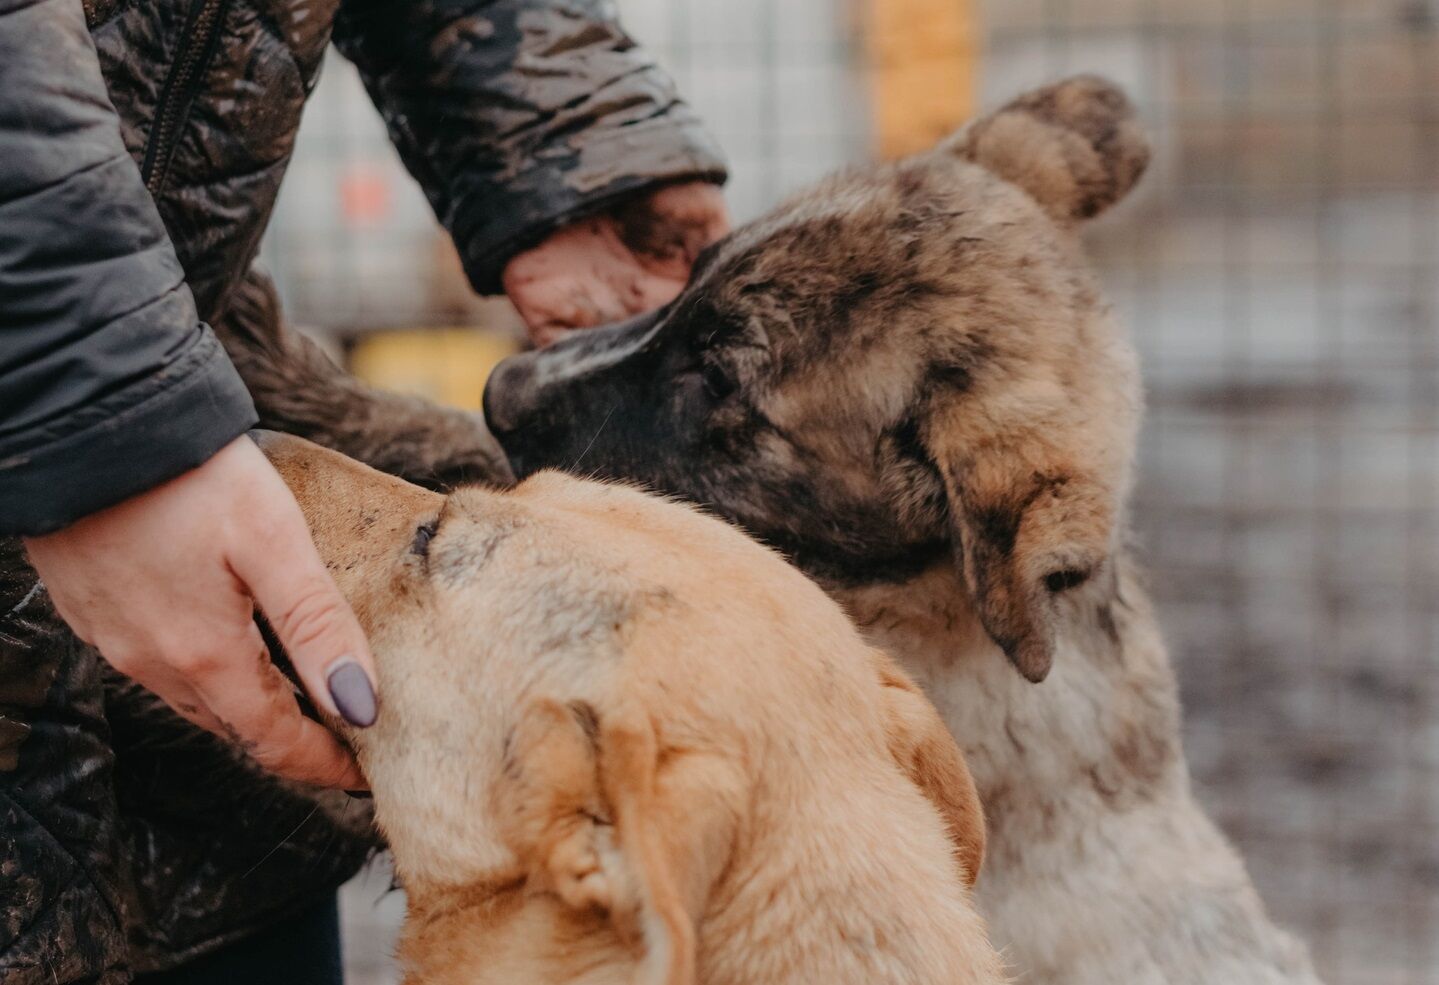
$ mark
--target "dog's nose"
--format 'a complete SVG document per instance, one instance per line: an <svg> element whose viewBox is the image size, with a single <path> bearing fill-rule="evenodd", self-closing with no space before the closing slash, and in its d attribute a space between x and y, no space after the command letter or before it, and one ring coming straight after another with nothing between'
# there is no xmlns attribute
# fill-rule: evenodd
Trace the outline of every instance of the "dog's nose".
<svg viewBox="0 0 1439 985"><path fill-rule="evenodd" d="M536 384L535 357L534 353L523 353L504 360L495 367L485 385L482 402L487 424L496 437L501 440L523 428L539 405L538 394L539 388Z"/></svg>

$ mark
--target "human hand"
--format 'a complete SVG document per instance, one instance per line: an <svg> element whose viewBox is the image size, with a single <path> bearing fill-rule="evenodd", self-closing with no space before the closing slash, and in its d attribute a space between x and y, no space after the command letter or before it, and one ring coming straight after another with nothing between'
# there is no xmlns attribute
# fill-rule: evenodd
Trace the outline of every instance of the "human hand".
<svg viewBox="0 0 1439 985"><path fill-rule="evenodd" d="M372 723L376 713L373 663L360 626L319 558L299 508L286 485L252 441L241 436L196 469L51 534L26 539L26 547L61 616L115 668L148 688L189 721L236 742L263 766L292 779L353 790L366 785L350 753L325 727L302 715L289 683L273 664L252 616L256 603L265 614L315 704L361 727Z"/></svg>
<svg viewBox="0 0 1439 985"><path fill-rule="evenodd" d="M556 231L538 245L511 258L502 275L504 289L520 313L536 346L546 346L573 330L616 321L662 306L681 292L698 252L727 233L730 223L719 186L697 181L667 186L601 215L579 221Z"/></svg>

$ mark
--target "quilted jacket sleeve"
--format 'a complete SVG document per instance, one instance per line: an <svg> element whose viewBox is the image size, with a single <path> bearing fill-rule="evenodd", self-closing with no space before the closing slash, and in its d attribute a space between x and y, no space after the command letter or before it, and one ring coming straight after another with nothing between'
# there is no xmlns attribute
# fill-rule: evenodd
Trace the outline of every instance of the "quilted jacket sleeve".
<svg viewBox="0 0 1439 985"><path fill-rule="evenodd" d="M108 98L79 0L0 0L0 535L45 533L195 467L255 422L251 399L214 335L199 319L178 259L138 170L123 145L115 112Z"/></svg>
<svg viewBox="0 0 1439 985"><path fill-rule="evenodd" d="M554 229L644 189L680 179L725 180L724 160L690 108L680 100L671 81L619 26L611 0L344 0L336 29L336 44L358 67L407 166L423 186L436 213L455 240L471 282L482 293L497 293L504 262Z"/></svg>

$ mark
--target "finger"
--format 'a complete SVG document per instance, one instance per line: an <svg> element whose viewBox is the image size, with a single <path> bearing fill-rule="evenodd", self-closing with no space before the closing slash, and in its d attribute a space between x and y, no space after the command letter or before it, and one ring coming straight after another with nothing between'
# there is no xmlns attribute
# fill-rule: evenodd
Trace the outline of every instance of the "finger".
<svg viewBox="0 0 1439 985"><path fill-rule="evenodd" d="M555 278L543 284L531 285L515 297L515 303L532 337L539 344L537 333L592 327L623 319L631 312L615 283L623 280L623 276L607 270L602 277L600 273L582 280L572 277Z"/></svg>
<svg viewBox="0 0 1439 985"><path fill-rule="evenodd" d="M205 670L191 673L191 684L224 735L265 768L292 779L329 787L352 788L363 783L351 753L323 726L303 716L289 682L272 663L257 629L244 640L242 655L209 661Z"/></svg>
<svg viewBox="0 0 1439 985"><path fill-rule="evenodd" d="M602 318L599 310L592 302L585 292L570 285L549 284L522 303L517 304L532 336L543 330L565 330L598 323Z"/></svg>
<svg viewBox="0 0 1439 985"><path fill-rule="evenodd" d="M532 281L520 286L509 287L508 293L520 316L532 341L538 346L543 346L542 335L571 327L586 316L570 299L572 293L555 282L558 278L551 278L543 282Z"/></svg>
<svg viewBox="0 0 1439 985"><path fill-rule="evenodd" d="M678 296L685 286L685 278L674 278L647 272L640 272L633 277L626 293L630 314L637 314L656 309L668 303Z"/></svg>
<svg viewBox="0 0 1439 985"><path fill-rule="evenodd" d="M629 313L615 282L621 279L614 271L605 271L608 277L596 271L594 275L583 280L576 280L569 283L567 296L560 306L556 318L551 320L564 328L586 328L621 320Z"/></svg>
<svg viewBox="0 0 1439 985"><path fill-rule="evenodd" d="M274 510L264 535L234 546L229 553L232 570L249 591L287 653L307 693L320 708L358 727L369 727L379 714L373 662L361 627L317 554L303 517L277 473L270 472L285 506Z"/></svg>
<svg viewBox="0 0 1439 985"><path fill-rule="evenodd" d="M715 185L704 182L685 182L663 188L620 209L615 216L620 235L626 245L645 268L664 277L685 280L698 254L708 245L723 237L729 230L728 215L721 190Z"/></svg>
<svg viewBox="0 0 1439 985"><path fill-rule="evenodd" d="M290 779L323 787L350 790L368 789L368 785L352 753L326 727L302 714L292 693L277 697L272 705L263 709L256 708L247 715L247 705L233 707L225 703L225 691L215 697L226 706L216 713L220 734L236 744L265 769Z"/></svg>
<svg viewBox="0 0 1439 985"><path fill-rule="evenodd" d="M135 643L130 640L145 639L145 634L136 632L125 636L112 636L95 641L87 640L114 670L159 698L177 714L194 724L216 734L222 734L219 723L209 712L203 700L180 672L162 659L156 659L165 647L159 643Z"/></svg>
<svg viewBox="0 0 1439 985"><path fill-rule="evenodd" d="M569 328L557 325L544 325L530 332L530 336L536 348L546 348L583 329Z"/></svg>
<svg viewBox="0 0 1439 985"><path fill-rule="evenodd" d="M204 700L187 681L161 664L152 662L147 665L147 671L142 677L125 671L117 664L111 663L121 672L159 698L177 714L193 724L218 736L225 737L225 732L220 722L209 710Z"/></svg>
<svg viewBox="0 0 1439 985"><path fill-rule="evenodd" d="M567 320L557 317L549 310L536 310L516 303L525 324L526 333L535 348L545 348L573 331Z"/></svg>
<svg viewBox="0 0 1439 985"><path fill-rule="evenodd" d="M220 722L208 708L203 698L190 685L178 680L169 685L154 686L144 685L151 691L161 698L171 709L191 723L216 735L224 736L225 732Z"/></svg>

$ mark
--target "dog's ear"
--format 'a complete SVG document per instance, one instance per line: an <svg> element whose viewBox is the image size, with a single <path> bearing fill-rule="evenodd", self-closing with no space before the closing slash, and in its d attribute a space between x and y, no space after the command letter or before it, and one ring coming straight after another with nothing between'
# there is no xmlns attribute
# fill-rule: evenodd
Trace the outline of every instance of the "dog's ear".
<svg viewBox="0 0 1439 985"><path fill-rule="evenodd" d="M602 917L639 959L639 985L692 985L695 981L695 920L724 864L718 847L730 844L729 813L708 801L726 792L726 779L701 766L689 770L680 785L660 790L658 744L648 717L638 707L603 715L591 704L540 699L528 704L507 739L501 781L494 789L492 805L507 841L526 864L532 888L551 893L578 916ZM683 822L674 823L675 797L685 804Z"/></svg>
<svg viewBox="0 0 1439 985"><path fill-rule="evenodd" d="M1149 145L1129 100L1116 85L1095 76L1078 76L1024 94L998 110L969 123L945 147L1023 189L1055 217L1067 221L1093 217L1124 197L1143 174L1150 157Z"/></svg>
<svg viewBox="0 0 1439 985"><path fill-rule="evenodd" d="M921 434L944 487L951 541L982 626L1025 678L1036 683L1045 679L1054 661L1056 596L1088 581L1110 557L1122 479L1099 470L1111 466L1112 449L1099 448L1082 420L1067 420L1078 408L1065 407L1044 414L1044 401L1016 383L1003 396L972 393L932 409Z"/></svg>
<svg viewBox="0 0 1439 985"><path fill-rule="evenodd" d="M967 884L973 886L982 865L986 841L986 827L980 799L966 763L951 734L933 706L918 687L882 652L872 651L882 690L882 710L889 750L904 771L938 810L945 821Z"/></svg>

